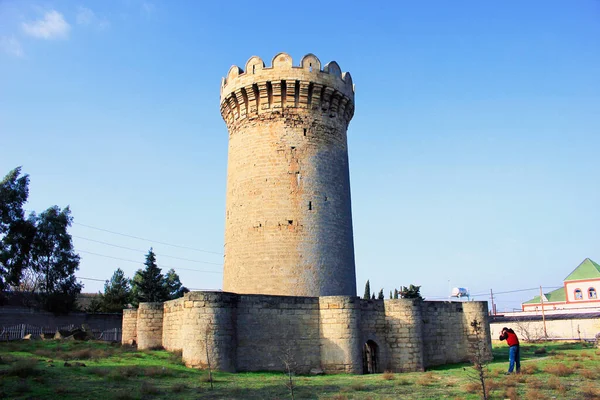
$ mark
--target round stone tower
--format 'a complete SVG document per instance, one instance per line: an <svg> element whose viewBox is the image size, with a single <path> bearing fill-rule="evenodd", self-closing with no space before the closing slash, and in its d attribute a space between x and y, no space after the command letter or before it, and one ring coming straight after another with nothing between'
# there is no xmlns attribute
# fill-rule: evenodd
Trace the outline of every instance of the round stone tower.
<svg viewBox="0 0 600 400"><path fill-rule="evenodd" d="M288 54L280 53L273 58L271 67L267 67L259 57L250 57L243 72L237 65L231 67L221 86L221 114L228 127L229 137L223 290L236 293L304 296L356 295L355 269L347 144L347 128L354 112L354 90L350 73L342 73L337 62L330 62L322 68L319 59L311 54L305 55L296 67Z"/></svg>

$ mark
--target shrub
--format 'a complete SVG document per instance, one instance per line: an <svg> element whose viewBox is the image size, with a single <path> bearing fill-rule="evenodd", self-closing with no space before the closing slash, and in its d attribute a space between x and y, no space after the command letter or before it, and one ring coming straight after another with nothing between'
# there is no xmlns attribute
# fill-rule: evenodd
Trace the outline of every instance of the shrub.
<svg viewBox="0 0 600 400"><path fill-rule="evenodd" d="M382 379L387 380L391 380L395 379L395 376L393 372L389 371L386 371L381 375Z"/></svg>
<svg viewBox="0 0 600 400"><path fill-rule="evenodd" d="M572 368L565 365L566 364L558 363L560 364L547 365L544 369L544 371L550 374L562 377L571 375L573 373L573 369Z"/></svg>
<svg viewBox="0 0 600 400"><path fill-rule="evenodd" d="M157 367L147 367L144 371L144 375L150 377L162 377L173 376L173 372L171 370L164 367L159 367L155 366Z"/></svg>
<svg viewBox="0 0 600 400"><path fill-rule="evenodd" d="M361 382L355 382L350 385L350 389L354 391L362 391L366 390L366 389L365 385Z"/></svg>
<svg viewBox="0 0 600 400"><path fill-rule="evenodd" d="M534 350L534 354L539 355L548 353L547 352L547 351L545 347L539 347L541 348L537 348Z"/></svg>
<svg viewBox="0 0 600 400"><path fill-rule="evenodd" d="M170 363L177 365L184 365L184 363L182 357L182 351L176 351L174 352L169 354L169 355L168 359Z"/></svg>

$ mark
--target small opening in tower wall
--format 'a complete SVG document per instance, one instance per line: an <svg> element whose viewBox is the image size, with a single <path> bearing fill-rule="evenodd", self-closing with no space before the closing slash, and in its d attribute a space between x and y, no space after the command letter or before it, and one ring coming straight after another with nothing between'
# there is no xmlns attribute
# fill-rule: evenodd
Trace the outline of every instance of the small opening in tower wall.
<svg viewBox="0 0 600 400"><path fill-rule="evenodd" d="M288 225L292 225L293 224L293 220L288 220Z"/></svg>
<svg viewBox="0 0 600 400"><path fill-rule="evenodd" d="M307 134L307 129L305 128L304 127L303 132L304 136L308 135Z"/></svg>
<svg viewBox="0 0 600 400"><path fill-rule="evenodd" d="M255 67L257 66L253 65L252 68L252 73L255 74Z"/></svg>
<svg viewBox="0 0 600 400"><path fill-rule="evenodd" d="M309 72L312 72L313 70L312 63L309 63Z"/></svg>
<svg viewBox="0 0 600 400"><path fill-rule="evenodd" d="M308 210L312 210L312 203L310 200L308 203Z"/></svg>

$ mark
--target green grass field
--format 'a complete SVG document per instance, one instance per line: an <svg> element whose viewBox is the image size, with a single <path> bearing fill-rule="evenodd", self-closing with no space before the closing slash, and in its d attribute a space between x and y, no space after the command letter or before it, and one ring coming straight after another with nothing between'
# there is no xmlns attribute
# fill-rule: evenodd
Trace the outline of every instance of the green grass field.
<svg viewBox="0 0 600 400"><path fill-rule="evenodd" d="M0 398L31 399L161 399L291 399L283 373L214 373L214 389L210 389L207 372L185 368L177 355L160 350L152 351L138 351L117 345L98 342L46 341L0 343ZM494 347L494 361L489 364L489 376L487 382L491 389L490 398L503 399L600 399L600 350L582 343L547 343L522 346L522 375L504 376L508 361L507 348L503 346ZM455 364L432 369L424 373L405 373L401 374L300 376L294 377L295 399L481 399L473 368L466 364Z"/></svg>

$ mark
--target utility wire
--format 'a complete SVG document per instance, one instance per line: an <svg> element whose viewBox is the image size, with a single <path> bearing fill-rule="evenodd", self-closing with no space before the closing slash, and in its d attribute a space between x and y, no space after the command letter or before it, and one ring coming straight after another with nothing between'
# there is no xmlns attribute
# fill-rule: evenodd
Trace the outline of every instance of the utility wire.
<svg viewBox="0 0 600 400"><path fill-rule="evenodd" d="M101 282L105 282L106 280L99 279L95 278L91 278L85 277L76 276L77 279L84 280L96 281ZM219 292L223 290L219 289L208 289L192 288L188 288L189 290L194 291L215 291Z"/></svg>
<svg viewBox="0 0 600 400"><path fill-rule="evenodd" d="M190 247L173 244L155 240L140 237L126 234L109 230L88 225L76 222L73 222L74 225L79 225L87 228L105 232L117 235L136 239L153 243L156 243L172 247L185 249L200 252L212 254L222 255L222 253L204 250Z"/></svg>
<svg viewBox="0 0 600 400"><path fill-rule="evenodd" d="M99 243L105 245L114 247L142 253L146 253L146 251L136 249L124 246L112 244L107 242L97 240L75 235L72 235L72 237L92 242ZM168 255L155 253L156 256L171 258L179 260L192 262L206 264L218 265L222 265L222 263L218 263L203 261L195 260Z"/></svg>
<svg viewBox="0 0 600 400"><path fill-rule="evenodd" d="M89 254L102 257L109 258L117 260L129 262L137 264L143 264L143 262L117 257L91 252L83 250L78 250L75 252ZM222 274L222 271L208 270L204 270L192 269L177 267L173 267L162 264L159 265L159 267L163 269L170 269L192 271L196 272L209 273L218 274Z"/></svg>

